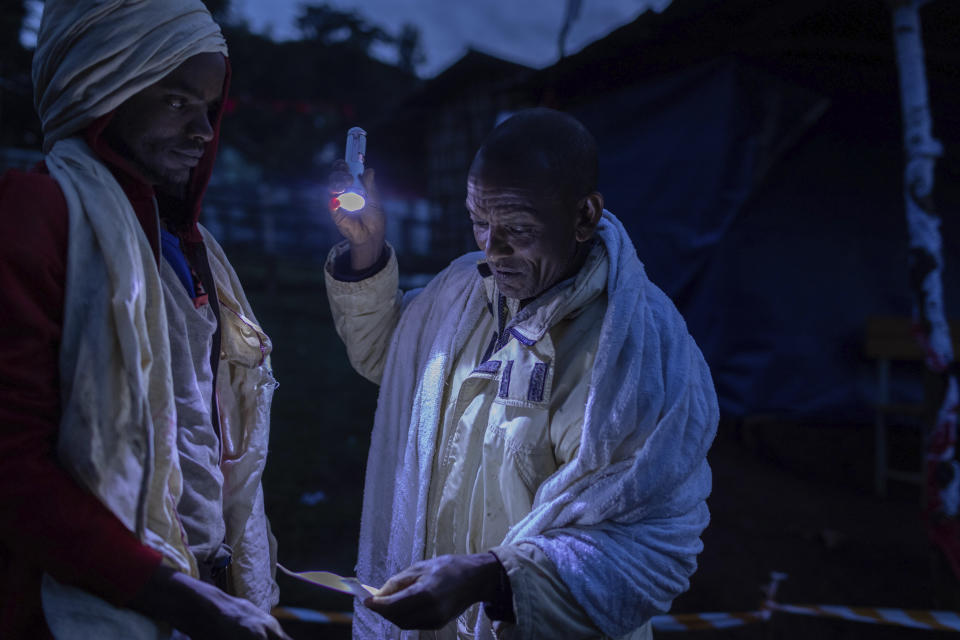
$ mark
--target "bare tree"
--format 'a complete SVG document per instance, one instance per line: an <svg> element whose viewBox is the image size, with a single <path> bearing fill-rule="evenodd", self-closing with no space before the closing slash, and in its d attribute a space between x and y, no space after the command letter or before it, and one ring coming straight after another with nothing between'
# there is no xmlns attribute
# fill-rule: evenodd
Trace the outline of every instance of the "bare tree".
<svg viewBox="0 0 960 640"><path fill-rule="evenodd" d="M414 73L417 66L425 61L425 57L420 40L420 30L415 26L411 24L404 24L400 32L395 41L397 49L398 59L397 66L402 69L410 73Z"/></svg>
<svg viewBox="0 0 960 640"><path fill-rule="evenodd" d="M561 59L565 57L566 53L566 41L573 23L578 19L582 8L582 0L567 0L566 5L565 13L562 26L558 38L558 54Z"/></svg>

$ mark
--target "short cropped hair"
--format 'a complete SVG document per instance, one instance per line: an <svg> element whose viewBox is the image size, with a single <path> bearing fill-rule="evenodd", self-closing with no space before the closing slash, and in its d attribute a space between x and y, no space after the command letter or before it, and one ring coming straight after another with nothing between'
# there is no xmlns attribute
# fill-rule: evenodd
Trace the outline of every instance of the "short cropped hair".
<svg viewBox="0 0 960 640"><path fill-rule="evenodd" d="M487 137L476 154L470 169L470 175L476 177L491 177L531 181L552 190L563 198L578 199L597 190L598 168L598 154L596 141L583 124L570 115L553 109L539 107L519 111L496 127Z"/></svg>

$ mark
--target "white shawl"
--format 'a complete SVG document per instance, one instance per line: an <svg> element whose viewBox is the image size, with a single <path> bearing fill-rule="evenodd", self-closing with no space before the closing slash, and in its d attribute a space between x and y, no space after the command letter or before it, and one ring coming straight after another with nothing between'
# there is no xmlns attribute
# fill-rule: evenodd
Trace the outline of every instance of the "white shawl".
<svg viewBox="0 0 960 640"><path fill-rule="evenodd" d="M597 232L609 255L608 302L591 379L579 454L538 488L531 513L512 528L503 543L529 541L540 547L555 564L561 578L600 629L610 637L622 636L670 606L671 601L686 588L702 546L699 537L710 518L705 504L712 482L706 455L718 423L718 408L709 369L674 306L648 279L622 224L606 211ZM459 258L421 291L410 293L390 345L380 393L367 469L357 573L365 583L379 585L394 573L423 558L426 506L444 385L455 357L484 309L485 298L476 268L477 253ZM358 607L354 633L357 638L417 638L417 632L401 632L365 608Z"/></svg>
<svg viewBox="0 0 960 640"><path fill-rule="evenodd" d="M162 553L167 564L197 577L195 561L187 546L176 511L182 483L176 439L177 429L166 312L154 254L123 191L110 172L80 139L60 140L46 158L47 166L63 191L69 210L67 281L60 359L62 411L57 453L65 468L115 514L143 542ZM272 345L255 320L235 273L215 240L201 227L220 301L222 356L217 387L220 397L224 484L224 512L228 541L235 551L231 572L233 592L268 611L278 601L278 592L273 576L276 559L276 546L264 513L261 479L267 453L270 402L276 385L268 366ZM44 576L43 604L46 620L56 638L145 640L166 637L153 622L132 611L117 608L88 593Z"/></svg>
<svg viewBox="0 0 960 640"><path fill-rule="evenodd" d="M161 552L169 565L196 576L195 562L186 545L176 513L182 482L176 447L176 420L170 368L170 348L161 287L153 251L121 186L77 134L97 118L110 112L144 88L156 83L192 56L208 52L228 53L220 29L200 0L46 0L33 65L35 104L43 126L47 167L65 195L69 221L63 328L60 356L62 412L57 453L65 468L145 543ZM153 638L159 631L150 621L130 611L116 609L94 596L44 577L43 603L48 624L56 637Z"/></svg>
<svg viewBox="0 0 960 640"><path fill-rule="evenodd" d="M196 574L194 562L182 541L174 511L180 492L180 474L175 453L176 420L170 370L168 336L160 282L153 251L123 190L110 172L78 137L68 138L200 52L227 52L222 33L200 0L48 0L45 5L33 65L35 100L43 125L47 167L63 192L68 207L69 223L63 331L60 353L62 410L58 454L65 467L145 542L161 551L178 569ZM148 496L169 496L174 504L147 504Z"/></svg>

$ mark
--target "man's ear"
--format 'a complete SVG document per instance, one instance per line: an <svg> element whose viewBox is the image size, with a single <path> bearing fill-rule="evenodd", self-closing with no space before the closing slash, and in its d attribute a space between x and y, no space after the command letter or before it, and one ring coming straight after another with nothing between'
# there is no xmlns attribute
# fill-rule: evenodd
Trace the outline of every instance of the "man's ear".
<svg viewBox="0 0 960 640"><path fill-rule="evenodd" d="M602 216L604 205L604 200L602 194L598 192L594 192L582 198L578 205L577 217L575 233L576 241L582 243L592 238Z"/></svg>

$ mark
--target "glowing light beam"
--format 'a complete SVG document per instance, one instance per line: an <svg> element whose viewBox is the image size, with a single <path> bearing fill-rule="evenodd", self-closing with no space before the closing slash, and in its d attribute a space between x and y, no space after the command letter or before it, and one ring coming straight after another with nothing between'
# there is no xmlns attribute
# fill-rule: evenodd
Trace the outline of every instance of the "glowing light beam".
<svg viewBox="0 0 960 640"><path fill-rule="evenodd" d="M348 191L339 195L337 198L340 208L352 213L361 210L365 205L365 198L361 195L352 191Z"/></svg>

